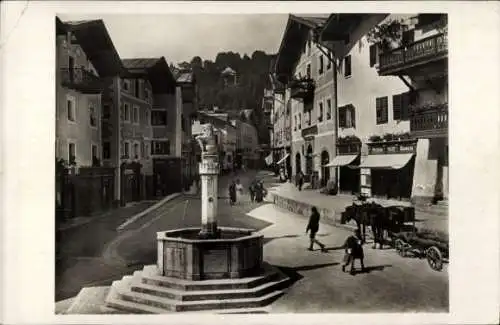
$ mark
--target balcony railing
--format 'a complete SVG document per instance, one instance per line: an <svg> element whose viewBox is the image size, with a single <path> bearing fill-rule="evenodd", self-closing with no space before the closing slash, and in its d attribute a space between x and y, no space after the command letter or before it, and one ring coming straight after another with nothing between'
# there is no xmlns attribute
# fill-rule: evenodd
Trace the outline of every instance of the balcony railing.
<svg viewBox="0 0 500 325"><path fill-rule="evenodd" d="M103 91L105 87L103 80L90 71L83 68L62 68L61 71L61 75L62 85L66 87L74 89L80 91L84 93L98 93Z"/></svg>
<svg viewBox="0 0 500 325"><path fill-rule="evenodd" d="M447 43L447 35L443 34L438 34L415 42L407 46L396 49L380 54L379 74L386 75L421 64L441 59L447 57L448 48Z"/></svg>
<svg viewBox="0 0 500 325"><path fill-rule="evenodd" d="M292 98L308 98L313 96L314 94L315 87L315 83L313 79L298 79L290 81L289 86L291 90L291 94L290 94Z"/></svg>
<svg viewBox="0 0 500 325"><path fill-rule="evenodd" d="M422 138L447 136L448 132L448 104L442 104L424 108L413 110L410 121L410 129L413 136Z"/></svg>

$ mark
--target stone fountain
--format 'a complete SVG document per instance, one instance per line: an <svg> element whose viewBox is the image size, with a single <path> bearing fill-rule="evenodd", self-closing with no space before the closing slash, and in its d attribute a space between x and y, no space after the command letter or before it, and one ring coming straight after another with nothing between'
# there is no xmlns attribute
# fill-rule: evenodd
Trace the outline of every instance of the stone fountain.
<svg viewBox="0 0 500 325"><path fill-rule="evenodd" d="M165 313L179 311L198 311L207 310L226 313L248 311L267 305L282 294L281 289L290 284L290 279L276 268L263 262L263 236L254 233L252 229L221 227L217 226L218 181L219 167L217 147L212 125L207 125L197 140L202 150L202 160L199 166L201 181L201 227L176 229L157 233L157 264L147 266L141 271L136 271L133 276L125 276L122 280L114 282L106 299L106 306L134 313Z"/></svg>

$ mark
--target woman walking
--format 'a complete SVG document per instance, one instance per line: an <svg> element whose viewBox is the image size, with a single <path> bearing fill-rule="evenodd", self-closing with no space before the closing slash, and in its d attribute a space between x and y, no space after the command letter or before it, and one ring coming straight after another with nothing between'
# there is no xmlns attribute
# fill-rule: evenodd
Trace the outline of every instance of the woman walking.
<svg viewBox="0 0 500 325"><path fill-rule="evenodd" d="M317 207L312 207L312 211L306 230L306 234L310 229L310 245L308 249L309 251L313 251L314 242L315 243L320 246L322 251L326 253L325 245L317 240L315 237L319 229L319 223L320 215L316 208Z"/></svg>

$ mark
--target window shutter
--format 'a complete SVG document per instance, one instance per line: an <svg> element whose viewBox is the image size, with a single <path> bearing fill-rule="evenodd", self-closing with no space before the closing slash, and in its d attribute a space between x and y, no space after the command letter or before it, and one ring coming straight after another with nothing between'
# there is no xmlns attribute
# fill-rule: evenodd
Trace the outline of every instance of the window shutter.
<svg viewBox="0 0 500 325"><path fill-rule="evenodd" d="M369 57L370 67L373 67L376 63L377 57L377 48L375 44L371 45L370 44L369 51Z"/></svg>
<svg viewBox="0 0 500 325"><path fill-rule="evenodd" d="M401 119L403 120L407 120L409 119L409 115L410 97L410 92L407 92L402 94L402 100L401 115Z"/></svg>
<svg viewBox="0 0 500 325"><path fill-rule="evenodd" d="M346 127L346 110L345 106L341 106L343 107L339 107L339 127Z"/></svg>
<svg viewBox="0 0 500 325"><path fill-rule="evenodd" d="M355 111L355 107L353 106L350 107L351 113L351 125L354 129L356 126L356 122Z"/></svg>
<svg viewBox="0 0 500 325"><path fill-rule="evenodd" d="M393 95L392 100L393 98L393 119L396 120L400 120L402 116L402 95Z"/></svg>

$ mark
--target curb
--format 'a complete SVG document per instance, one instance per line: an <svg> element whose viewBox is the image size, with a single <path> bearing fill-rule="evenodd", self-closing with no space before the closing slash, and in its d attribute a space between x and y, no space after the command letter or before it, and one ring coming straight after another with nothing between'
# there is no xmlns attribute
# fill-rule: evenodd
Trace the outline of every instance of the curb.
<svg viewBox="0 0 500 325"><path fill-rule="evenodd" d="M157 209L162 205L182 195L182 193L174 193L167 196L163 199L157 203L145 210L137 214L126 220L126 221L116 228L117 231L121 231L130 224L136 221L152 211Z"/></svg>

